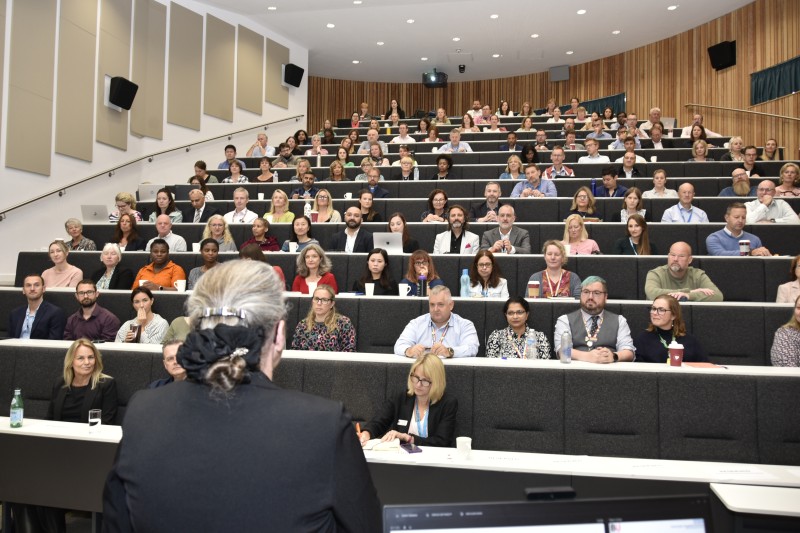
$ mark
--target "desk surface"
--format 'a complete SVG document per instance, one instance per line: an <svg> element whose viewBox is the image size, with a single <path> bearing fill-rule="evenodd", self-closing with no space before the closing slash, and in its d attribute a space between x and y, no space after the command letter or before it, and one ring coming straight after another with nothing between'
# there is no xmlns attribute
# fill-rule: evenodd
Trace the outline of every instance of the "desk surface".
<svg viewBox="0 0 800 533"><path fill-rule="evenodd" d="M110 425L102 425L90 434L88 424L25 418L21 428L10 428L10 419L6 417L0 417L0 434L18 435L88 441L104 443L118 443L122 436L122 430L120 426Z"/></svg>
<svg viewBox="0 0 800 533"><path fill-rule="evenodd" d="M740 513L755 514L764 514L795 517L800 517L800 488L757 486L733 484L712 483L711 488L729 510Z"/></svg>

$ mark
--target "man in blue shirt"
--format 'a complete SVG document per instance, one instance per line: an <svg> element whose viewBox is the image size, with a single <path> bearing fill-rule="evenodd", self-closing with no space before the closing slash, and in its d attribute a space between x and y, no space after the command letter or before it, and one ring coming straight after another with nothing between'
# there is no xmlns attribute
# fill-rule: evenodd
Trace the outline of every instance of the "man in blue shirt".
<svg viewBox="0 0 800 533"><path fill-rule="evenodd" d="M615 167L611 166L608 166L603 168L601 176L602 176L603 186L596 191L596 197L623 197L628 188L617 184L617 171Z"/></svg>
<svg viewBox="0 0 800 533"><path fill-rule="evenodd" d="M753 234L743 231L746 222L747 210L745 204L738 202L734 202L728 206L725 216L726 227L709 235L706 239L706 247L709 255L716 256L740 256L740 241L749 241L749 252L745 255L758 256L771 256L770 251L762 245L760 238Z"/></svg>
<svg viewBox="0 0 800 533"><path fill-rule="evenodd" d="M556 186L552 180L540 180L541 176L538 167L534 164L530 164L525 167L525 174L526 180L519 183L515 186L510 196L513 198L542 197L556 197L557 193Z"/></svg>

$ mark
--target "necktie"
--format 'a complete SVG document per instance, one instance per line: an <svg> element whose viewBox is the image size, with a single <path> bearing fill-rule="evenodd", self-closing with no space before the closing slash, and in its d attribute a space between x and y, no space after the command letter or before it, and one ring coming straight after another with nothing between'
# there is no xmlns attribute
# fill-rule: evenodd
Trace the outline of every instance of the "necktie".
<svg viewBox="0 0 800 533"><path fill-rule="evenodd" d="M598 316L592 316L590 320L591 320L591 323L589 335L590 337L594 337L596 334L598 330Z"/></svg>
<svg viewBox="0 0 800 533"><path fill-rule="evenodd" d="M197 209L194 216L194 222L196 223L200 222L201 212L199 209Z"/></svg>

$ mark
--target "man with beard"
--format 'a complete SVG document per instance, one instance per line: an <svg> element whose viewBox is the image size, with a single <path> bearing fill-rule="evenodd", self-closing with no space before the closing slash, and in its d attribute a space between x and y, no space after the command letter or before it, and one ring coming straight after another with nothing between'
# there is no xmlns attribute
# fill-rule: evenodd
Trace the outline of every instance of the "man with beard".
<svg viewBox="0 0 800 533"><path fill-rule="evenodd" d="M703 270L689 266L693 260L691 246L684 242L676 242L670 248L667 264L653 269L649 271L646 278L645 293L648 300L652 300L666 293L680 301L723 302L723 294L720 290L710 279Z"/></svg>
<svg viewBox="0 0 800 533"><path fill-rule="evenodd" d="M23 281L23 292L27 304L13 309L9 315L8 329L10 338L27 339L37 339L58 340L62 339L66 320L64 311L59 307L43 299L45 291L45 283L40 274L28 274Z"/></svg>
<svg viewBox="0 0 800 533"><path fill-rule="evenodd" d="M569 331L573 342L572 359L597 363L609 363L634 360L635 348L626 319L622 316L605 310L607 295L607 285L605 280L597 276L589 276L581 283L580 309L557 318L554 335L554 345L556 353L560 350L562 334Z"/></svg>
<svg viewBox="0 0 800 533"><path fill-rule="evenodd" d="M373 234L368 231L360 229L362 218L361 209L357 206L353 206L346 209L345 216L346 229L333 235L329 244L328 251L343 251L349 253L369 253L373 248Z"/></svg>
<svg viewBox="0 0 800 533"><path fill-rule="evenodd" d="M510 198L531 198L556 197L557 193L556 186L552 180L541 180L541 174L538 168L535 164L530 164L525 167L525 180L518 183L511 192Z"/></svg>
<svg viewBox="0 0 800 533"><path fill-rule="evenodd" d="M746 223L747 207L738 201L728 206L725 216L726 226L722 229L709 235L706 239L706 246L708 255L717 256L738 256L744 254L740 249L740 241L749 241L749 252L745 255L756 256L768 256L772 255L768 249L764 247L759 237L743 230Z"/></svg>
<svg viewBox="0 0 800 533"><path fill-rule="evenodd" d="M84 279L77 284L76 291L76 298L80 305L80 309L68 317L63 336L64 340L76 340L82 338L99 341L113 342L121 325L120 319L106 309L97 304L99 293L95 284L91 279Z"/></svg>
<svg viewBox="0 0 800 533"><path fill-rule="evenodd" d="M757 188L750 185L749 177L745 169L741 168L735 168L732 173L732 186L726 187L719 193L718 197L732 197L739 196L743 197L750 196L756 196Z"/></svg>
<svg viewBox="0 0 800 533"><path fill-rule="evenodd" d="M479 236L467 230L468 226L467 212L461 205L455 205L450 208L448 215L448 230L436 235L433 254L463 254L472 255L476 254L479 249Z"/></svg>

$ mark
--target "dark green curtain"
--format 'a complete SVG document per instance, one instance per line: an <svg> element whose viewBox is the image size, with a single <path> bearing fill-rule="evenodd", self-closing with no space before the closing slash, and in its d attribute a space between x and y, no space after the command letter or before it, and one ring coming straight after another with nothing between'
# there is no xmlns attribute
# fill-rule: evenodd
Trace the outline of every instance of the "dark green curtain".
<svg viewBox="0 0 800 533"><path fill-rule="evenodd" d="M800 90L800 55L794 58L785 62L752 74L751 75L751 95L750 104L754 105L778 98Z"/></svg>
<svg viewBox="0 0 800 533"><path fill-rule="evenodd" d="M586 108L588 114L597 111L600 115L605 107L611 107L614 111L615 114L621 111L625 111L626 103L626 94L625 92L592 100L582 101L580 105ZM560 107L562 113L571 108L569 104ZM541 108L534 111L537 115L541 115L545 110L547 108Z"/></svg>

